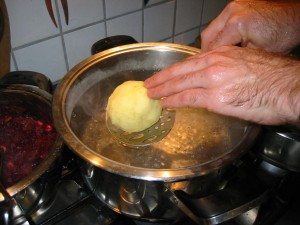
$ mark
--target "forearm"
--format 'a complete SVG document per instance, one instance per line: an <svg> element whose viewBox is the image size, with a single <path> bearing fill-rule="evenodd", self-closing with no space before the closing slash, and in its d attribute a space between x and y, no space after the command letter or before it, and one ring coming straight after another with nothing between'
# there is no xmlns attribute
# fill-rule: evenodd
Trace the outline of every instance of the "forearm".
<svg viewBox="0 0 300 225"><path fill-rule="evenodd" d="M266 9L263 16L267 19L272 27L271 34L267 37L271 38L270 42L278 44L277 48L277 52L288 53L292 50L300 45L300 0L291 2L289 1L277 1L272 3L272 7ZM275 29L278 27L283 29ZM263 35L267 33L262 32Z"/></svg>
<svg viewBox="0 0 300 225"><path fill-rule="evenodd" d="M300 63L299 59L297 63L296 61L295 64L290 67L287 72L291 74L290 84L286 85L289 89L286 90L287 106L287 110L290 110L291 114L291 117L287 118L287 123L300 127Z"/></svg>

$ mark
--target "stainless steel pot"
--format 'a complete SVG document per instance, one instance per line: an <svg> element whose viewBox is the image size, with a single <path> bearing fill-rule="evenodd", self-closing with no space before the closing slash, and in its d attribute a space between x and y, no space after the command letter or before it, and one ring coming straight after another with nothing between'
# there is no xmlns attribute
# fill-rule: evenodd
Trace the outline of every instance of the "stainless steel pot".
<svg viewBox="0 0 300 225"><path fill-rule="evenodd" d="M61 171L60 156L63 144L62 140L59 135L58 135L48 156L28 175L13 185L7 188L7 192L15 199L18 204L14 205L12 210L15 218L19 223L23 219L22 214L26 214L45 203L52 197L52 193L55 188L55 185ZM45 87L49 88L48 80L44 75L33 72L25 71L21 72L20 71L7 74L0 82L0 106L7 103L13 107L19 107L23 108L25 112L30 112L32 117L51 122L52 120L52 114L51 107L52 95L46 91L41 89L40 87ZM36 86L24 84L24 80L19 80L21 75L25 75L27 81L31 80L32 84L36 82ZM0 193L0 207L4 200L3 196ZM16 84L19 82L23 83L23 84Z"/></svg>
<svg viewBox="0 0 300 225"><path fill-rule="evenodd" d="M284 126L265 126L259 137L258 143L255 149L258 155L264 160L274 165L283 169L291 171L300 172L300 140L299 129L294 127Z"/></svg>
<svg viewBox="0 0 300 225"><path fill-rule="evenodd" d="M147 147L131 148L123 146L110 135L105 124L105 111L108 98L116 86L127 80L144 80L158 71L189 56L201 53L200 49L176 44L156 43L138 43L117 47L98 53L75 66L60 83L54 95L53 112L55 126L67 145L82 159L81 164L85 180L88 185L102 201L115 210L130 216L139 218L156 219L173 219L179 215L175 209L174 202L171 198L174 190L181 189L190 195L201 196L225 187L234 162L248 150L259 132L259 127L236 119L214 114L203 109L177 109L175 123L170 133L163 140ZM169 199L168 203L163 199Z"/></svg>

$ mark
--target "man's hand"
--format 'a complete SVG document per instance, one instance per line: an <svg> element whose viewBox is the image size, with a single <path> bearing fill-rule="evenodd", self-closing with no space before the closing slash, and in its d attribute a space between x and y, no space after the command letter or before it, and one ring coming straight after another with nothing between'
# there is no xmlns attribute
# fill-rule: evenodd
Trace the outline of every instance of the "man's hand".
<svg viewBox="0 0 300 225"><path fill-rule="evenodd" d="M263 49L270 52L287 53L300 44L300 1L255 1L234 1L228 4L218 17L202 32L201 37L202 40L201 47L204 52L214 49L222 45L240 45L244 47L256 48Z"/></svg>
<svg viewBox="0 0 300 225"><path fill-rule="evenodd" d="M162 103L164 107L185 107L206 108L211 111L222 114L232 116L259 123L271 125L289 123L295 124L299 123L300 109L300 62L296 59L254 49L231 46L223 46L206 53L193 56L181 62L175 64L159 72L145 81L145 85L148 90L149 97L154 98L163 98Z"/></svg>

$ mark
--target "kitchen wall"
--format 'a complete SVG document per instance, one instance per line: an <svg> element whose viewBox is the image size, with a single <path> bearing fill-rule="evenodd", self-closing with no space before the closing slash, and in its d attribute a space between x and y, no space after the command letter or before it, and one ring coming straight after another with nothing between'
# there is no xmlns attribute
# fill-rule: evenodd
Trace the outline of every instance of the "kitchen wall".
<svg viewBox="0 0 300 225"><path fill-rule="evenodd" d="M92 44L99 40L108 36L119 35L130 35L139 42L169 42L189 45L194 43L195 39L203 28L224 8L229 0L149 0L147 4L142 0L68 0L69 18L69 22L67 26L64 16L61 0L52 0L53 7L55 18L57 22L57 27L51 22L44 0L5 0L10 20L12 53L11 54L11 71L22 70L29 70L39 72L45 74L54 82L60 80L71 68L84 59L91 55L90 51Z"/></svg>

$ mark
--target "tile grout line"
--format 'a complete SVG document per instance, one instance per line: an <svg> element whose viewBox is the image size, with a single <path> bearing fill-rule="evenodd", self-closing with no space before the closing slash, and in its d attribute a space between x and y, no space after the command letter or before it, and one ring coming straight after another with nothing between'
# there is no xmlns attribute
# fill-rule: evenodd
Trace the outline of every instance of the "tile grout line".
<svg viewBox="0 0 300 225"><path fill-rule="evenodd" d="M174 15L173 22L172 33L172 37L171 37L172 39L173 44L174 42L175 38L174 40L175 34L176 23L177 15L177 0L175 0L174 3L174 10L173 8L174 12L173 11Z"/></svg>
<svg viewBox="0 0 300 225"><path fill-rule="evenodd" d="M106 0L104 0L102 1L103 9L103 20L105 33L104 35L106 38L108 34L107 25L106 10ZM99 23L101 23L100 21Z"/></svg>
<svg viewBox="0 0 300 225"><path fill-rule="evenodd" d="M204 8L205 0L203 0L202 3L201 13L200 20L199 33L198 31L199 35L201 35L201 28L203 27L202 23L203 17Z"/></svg>
<svg viewBox="0 0 300 225"><path fill-rule="evenodd" d="M105 29L105 36L106 38L108 34L107 27L107 21L110 20L115 19L138 12L142 11L143 19L142 17L143 22L142 24L143 28L142 37L144 42L144 8L149 8L166 3L167 2L171 2L170 0L164 1L160 3L155 4L148 7L144 7L141 9L135 10L112 17L108 19L106 18L105 1L107 0L103 0L103 10L104 18L101 20L84 25L70 30L64 31L62 29L61 20L58 20L59 29L59 33L54 35L49 36L38 40L15 47L11 50L17 50L25 48L35 44L37 44L47 40L49 40L56 37L61 37L63 41L63 45L65 48L65 42L63 36L66 34L92 26L97 24L104 23ZM59 17L59 12L57 0L55 2L56 10ZM177 15L174 15L174 21L176 16ZM173 30L173 36L175 35Z"/></svg>
<svg viewBox="0 0 300 225"><path fill-rule="evenodd" d="M63 51L64 58L66 69L67 73L68 72L70 68L69 67L68 57L66 47L64 36L64 34L62 30L62 22L61 22L62 20L60 15L57 1L59 0L57 0L55 1L56 11L59 19L58 21L59 31L59 35L61 40Z"/></svg>
<svg viewBox="0 0 300 225"><path fill-rule="evenodd" d="M143 3L142 10L142 29L141 33L142 35L142 42L144 42L144 38L145 24L144 25L145 18L144 17L146 5L144 1Z"/></svg>
<svg viewBox="0 0 300 225"><path fill-rule="evenodd" d="M39 39L40 40L33 41L29 43L23 44L19 46L13 48L13 50L18 50L23 48L28 47L32 45L37 44L42 42L59 36L62 35L74 32L97 24L104 23L105 25L105 32L106 32L105 36L107 36L107 27L106 22L109 20L115 19L141 11L141 9L132 11L130 12L107 19L105 9L103 9L104 11L104 19L94 22L69 30L65 31L60 30L60 33L43 38ZM60 24L60 21L59 22Z"/></svg>
<svg viewBox="0 0 300 225"><path fill-rule="evenodd" d="M12 49L11 52L11 56L12 60L11 64L13 62L15 69L17 72L19 70L17 62L14 51ZM11 68L10 69L11 71Z"/></svg>
<svg viewBox="0 0 300 225"><path fill-rule="evenodd" d="M108 23L110 20L122 18L123 17L138 12L142 14L141 34L141 38L144 43L145 37L145 13L147 9L160 5L173 2L174 4L172 9L173 11L173 17L172 32L171 36L167 38L164 38L160 41L167 40L174 42L176 36L184 34L194 30L195 33L197 28L199 35L202 28L206 25L201 23L204 21L203 14L205 11L204 7L206 0L202 0L201 5L202 5L201 10L198 10L201 14L199 18L200 22L200 26L196 26L183 31L176 34L176 22L178 22L178 18L177 13L178 7L180 6L178 0L167 0L148 6L143 4L141 8L133 10L129 12L124 12L121 14L114 16L110 18L107 18L107 13L106 8L107 0L102 0L101 5L102 3L103 9L98 12L103 12L103 19L99 19L89 23L75 28L63 29L64 25L64 21L61 17L61 11L60 4L59 0L55 0L55 9L57 14L58 20L58 28L57 32L49 36L33 41L11 48L11 65L15 67L14 69L19 70L19 67L17 57L18 55L16 51L50 40L54 38L59 38L61 42L62 46L62 50L64 62L62 62L62 66L64 66L68 72L70 68L69 62L69 58L66 45L68 44L67 40L65 35L83 29L99 24L103 23L104 27L104 36L107 37L109 29L108 28ZM102 36L103 31L100 35Z"/></svg>
<svg viewBox="0 0 300 225"><path fill-rule="evenodd" d="M54 35L32 42L16 47L15 47L11 50L18 50L34 45L51 39L57 37L61 36L62 35L60 34L56 34L58 35ZM64 32L61 34L67 34L73 32L77 30L81 30L81 29L89 27L93 25L98 24L102 22L105 23L103 22L105 21L101 21L101 22L97 22L92 24L86 25L88 26L81 27L77 29L73 29L72 31ZM192 28L191 28L187 30L177 33L176 36L189 32L194 29L199 28L199 26L197 26ZM200 24L200 28L208 24L210 23L208 23L206 24L201 25ZM165 40L171 38L171 36L167 38L162 39Z"/></svg>

